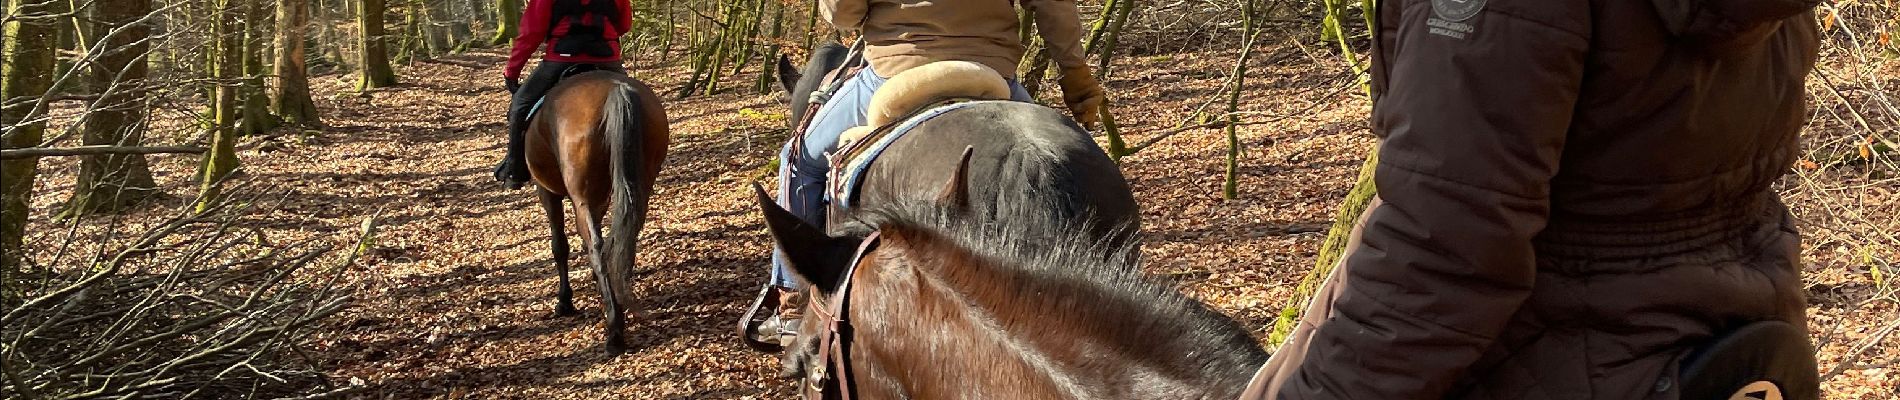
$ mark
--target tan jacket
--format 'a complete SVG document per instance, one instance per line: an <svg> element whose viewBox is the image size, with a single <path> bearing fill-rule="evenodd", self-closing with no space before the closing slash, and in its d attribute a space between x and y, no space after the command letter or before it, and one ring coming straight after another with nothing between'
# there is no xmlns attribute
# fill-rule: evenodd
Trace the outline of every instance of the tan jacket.
<svg viewBox="0 0 1900 400"><path fill-rule="evenodd" d="M990 67L1007 77L1015 77L1018 62L1026 51L1020 39L1017 15L1011 0L824 0L819 2L822 15L839 30L860 31L867 42L865 54L877 74L888 77L928 62L955 60L977 62ZM1054 62L1064 70L1087 65L1080 40L1083 33L1075 0L1020 0L1021 5L1033 14L1038 31L1045 41Z"/></svg>

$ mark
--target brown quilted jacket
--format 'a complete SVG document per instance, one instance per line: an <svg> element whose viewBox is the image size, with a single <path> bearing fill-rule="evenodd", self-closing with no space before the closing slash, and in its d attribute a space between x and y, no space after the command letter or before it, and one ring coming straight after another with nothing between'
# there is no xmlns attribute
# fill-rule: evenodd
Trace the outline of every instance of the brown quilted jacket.
<svg viewBox="0 0 1900 400"><path fill-rule="evenodd" d="M1081 40L1083 32L1075 0L824 0L819 2L820 10L829 22L841 30L860 31L867 42L865 56L879 75L889 77L914 67L937 61L957 60L982 63L1007 77L1015 77L1018 62L1025 53L1016 12L1017 4L1029 11L1053 61L1064 71L1087 66Z"/></svg>
<svg viewBox="0 0 1900 400"><path fill-rule="evenodd" d="M1684 354L1716 334L1750 321L1785 320L1805 328L1798 234L1771 185L1791 165L1805 118L1804 83L1819 46L1810 0L1389 0L1382 4L1375 47L1373 128L1383 139L1375 179L1383 200L1363 217L1359 239L1291 339L1260 373L1268 393L1288 399L1677 399L1678 365Z"/></svg>

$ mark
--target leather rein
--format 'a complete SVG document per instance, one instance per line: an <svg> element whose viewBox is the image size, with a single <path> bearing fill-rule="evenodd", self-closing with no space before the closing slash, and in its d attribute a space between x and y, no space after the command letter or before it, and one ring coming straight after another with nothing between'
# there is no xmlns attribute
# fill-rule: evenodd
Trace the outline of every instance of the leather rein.
<svg viewBox="0 0 1900 400"><path fill-rule="evenodd" d="M849 320L848 306L855 274L864 257L878 246L880 234L873 232L862 241L842 274L837 288L828 300L820 300L819 295L808 296L811 312L825 324L825 332L819 343L819 355L826 358L806 379L807 383L804 391L806 399L852 399L855 392L855 387L849 362L849 353L854 333Z"/></svg>
<svg viewBox="0 0 1900 400"><path fill-rule="evenodd" d="M849 363L849 350L853 334L848 318L848 307L852 281L864 255L875 249L879 240L875 231L863 239L841 276L841 281L828 302L814 295L808 296L809 310L825 324L825 332L819 343L819 354L826 359L806 378L805 399L853 399L855 388ZM810 95L805 116L793 134L793 151L802 151L802 139L818 111L843 84L863 68L862 50L865 42L860 40L851 46L844 63L830 71L819 88Z"/></svg>

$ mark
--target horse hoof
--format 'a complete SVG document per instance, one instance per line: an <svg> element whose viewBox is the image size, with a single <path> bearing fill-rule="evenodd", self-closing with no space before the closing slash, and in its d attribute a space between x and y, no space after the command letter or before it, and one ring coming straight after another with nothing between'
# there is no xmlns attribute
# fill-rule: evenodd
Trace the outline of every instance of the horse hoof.
<svg viewBox="0 0 1900 400"><path fill-rule="evenodd" d="M566 306L557 306L552 314L555 317L571 317L580 315L580 313L577 309L570 305Z"/></svg>
<svg viewBox="0 0 1900 400"><path fill-rule="evenodd" d="M609 340L605 345L605 350L606 354L609 358L613 358L625 353L626 349L625 345L618 340Z"/></svg>

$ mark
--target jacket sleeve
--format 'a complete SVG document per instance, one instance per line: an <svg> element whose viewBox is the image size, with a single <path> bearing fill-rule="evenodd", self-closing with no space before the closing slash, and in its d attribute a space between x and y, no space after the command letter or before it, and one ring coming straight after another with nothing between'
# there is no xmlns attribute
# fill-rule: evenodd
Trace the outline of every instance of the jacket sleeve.
<svg viewBox="0 0 1900 400"><path fill-rule="evenodd" d="M1038 33L1043 39L1052 60L1063 70L1087 66L1087 58L1083 51L1082 39L1084 32L1082 28L1078 9L1074 0L1024 0L1021 4L1030 11L1034 19Z"/></svg>
<svg viewBox="0 0 1900 400"><path fill-rule="evenodd" d="M862 24L869 8L869 0L819 0L820 11L824 18L837 29L847 31L854 31L862 29Z"/></svg>
<svg viewBox="0 0 1900 400"><path fill-rule="evenodd" d="M1372 123L1384 136L1374 180L1385 203L1368 214L1360 245L1347 260L1347 275L1331 314L1313 334L1305 360L1284 383L1279 394L1283 399L1443 399L1492 345L1530 294L1537 270L1532 240L1545 226L1550 213L1549 182L1556 172L1583 78L1588 41L1587 2L1567 0L1491 0L1476 14L1451 23L1434 13L1431 0L1401 0L1386 3L1403 10L1385 10L1380 21L1396 39L1374 41L1394 48L1381 50L1384 87L1375 104Z"/></svg>
<svg viewBox="0 0 1900 400"><path fill-rule="evenodd" d="M504 76L510 78L519 78L521 73L527 62L547 39L548 21L551 15L552 0L529 0L527 8L523 13L518 24L518 34L513 42Z"/></svg>

